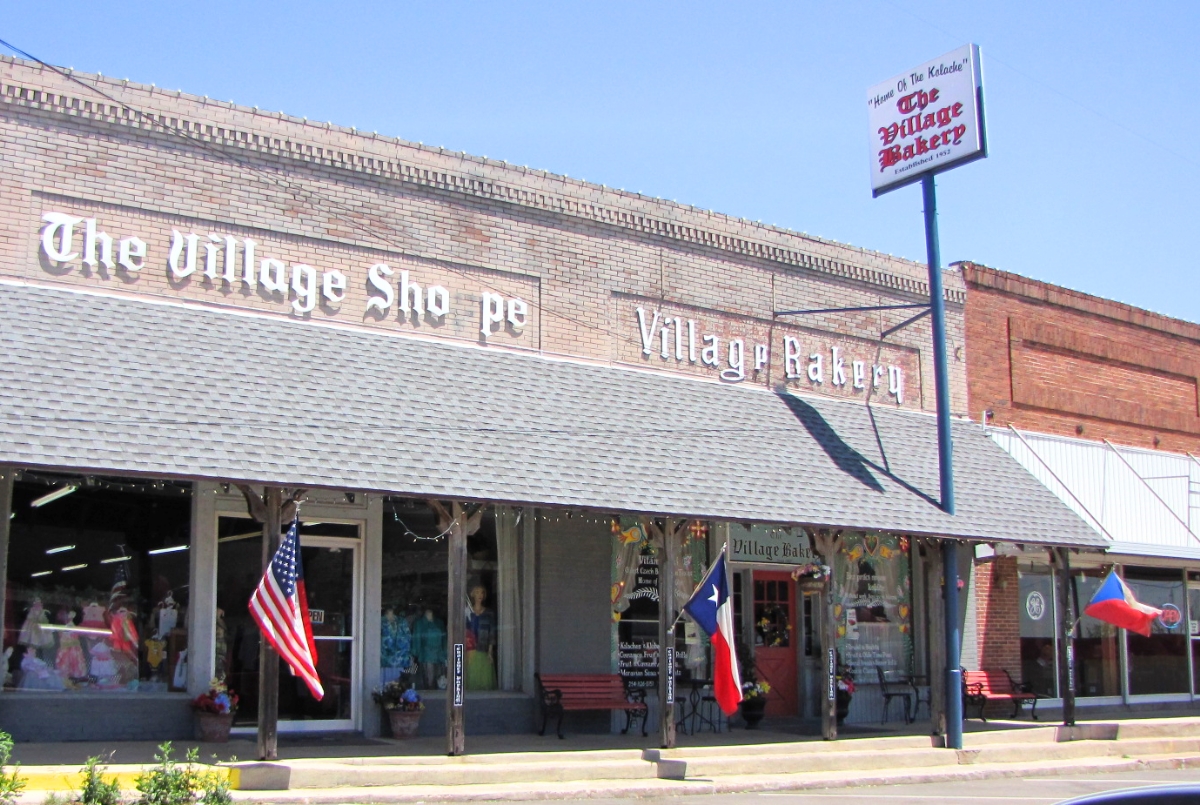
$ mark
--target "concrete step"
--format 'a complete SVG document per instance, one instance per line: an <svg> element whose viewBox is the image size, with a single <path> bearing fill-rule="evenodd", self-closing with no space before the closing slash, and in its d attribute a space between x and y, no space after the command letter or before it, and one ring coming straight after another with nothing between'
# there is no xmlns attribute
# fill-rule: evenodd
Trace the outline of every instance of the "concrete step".
<svg viewBox="0 0 1200 805"><path fill-rule="evenodd" d="M1172 737L1200 737L1200 718L1191 717L1177 718L1143 719L1118 722L1118 739L1122 740L1128 738Z"/></svg>
<svg viewBox="0 0 1200 805"><path fill-rule="evenodd" d="M656 778L656 766L635 756L622 759L595 758L581 759L563 759L543 755L539 761L528 760L511 763L494 762L398 763L350 763L310 761L272 765L287 768L288 773L285 786L275 775L273 785L264 785L264 775L255 775L252 770L241 770L233 784L240 789L284 788L295 789L341 787L414 786L420 785L443 786L562 782L604 780L640 780ZM450 761L458 760L469 761L467 758L446 759Z"/></svg>
<svg viewBox="0 0 1200 805"><path fill-rule="evenodd" d="M960 753L961 763L1020 763L1044 760L1069 760L1106 757L1133 757L1170 754L1187 755L1200 753L1200 738L1141 738L1121 740L1082 740L1059 743L1051 745L1031 746L1017 743L988 746L978 749L964 749Z"/></svg>
<svg viewBox="0 0 1200 805"><path fill-rule="evenodd" d="M668 779L714 779L732 775L779 774L804 774L818 772L860 772L902 768L920 768L938 766L955 766L960 764L956 752L927 747L884 751L799 752L792 754L779 754L763 757L744 755L726 757L710 756L683 758L662 758L657 763L659 776Z"/></svg>

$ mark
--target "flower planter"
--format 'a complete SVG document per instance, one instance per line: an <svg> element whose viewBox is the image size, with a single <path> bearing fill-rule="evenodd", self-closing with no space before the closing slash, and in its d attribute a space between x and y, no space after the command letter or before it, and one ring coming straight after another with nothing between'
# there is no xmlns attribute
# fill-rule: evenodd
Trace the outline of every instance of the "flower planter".
<svg viewBox="0 0 1200 805"><path fill-rule="evenodd" d="M764 718L766 701L764 696L756 696L751 698L745 699L741 702L741 714L746 723L746 729L756 729L759 722Z"/></svg>
<svg viewBox="0 0 1200 805"><path fill-rule="evenodd" d="M195 739L202 742L223 743L228 741L233 719L233 713L215 713L203 711L196 711L194 724L195 730Z"/></svg>
<svg viewBox="0 0 1200 805"><path fill-rule="evenodd" d="M393 737L398 738L407 738L414 737L417 733L421 714L419 710L412 711L397 709L387 710Z"/></svg>

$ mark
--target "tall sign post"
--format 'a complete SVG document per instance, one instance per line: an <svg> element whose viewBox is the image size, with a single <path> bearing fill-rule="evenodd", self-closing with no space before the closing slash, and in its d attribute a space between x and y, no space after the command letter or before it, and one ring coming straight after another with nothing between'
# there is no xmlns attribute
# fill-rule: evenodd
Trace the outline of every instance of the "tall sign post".
<svg viewBox="0 0 1200 805"><path fill-rule="evenodd" d="M951 516L955 511L944 307L937 222L935 174L987 156L983 108L982 73L979 49L972 43L870 88L867 99L872 142L871 185L874 197L918 181L922 183L931 311L939 452L940 506ZM943 540L946 665L946 748L962 749L962 690L960 664L961 635L959 626L957 541Z"/></svg>

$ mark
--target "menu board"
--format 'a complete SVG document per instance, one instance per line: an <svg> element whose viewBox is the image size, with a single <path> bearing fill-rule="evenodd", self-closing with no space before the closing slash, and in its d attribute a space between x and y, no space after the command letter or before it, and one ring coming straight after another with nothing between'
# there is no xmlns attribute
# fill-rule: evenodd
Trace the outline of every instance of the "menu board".
<svg viewBox="0 0 1200 805"><path fill-rule="evenodd" d="M874 667L910 673L913 652L911 622L912 598L909 542L907 538L868 532L847 532L843 538L843 548L834 565L835 598L834 613L837 624L839 661L852 669L860 682L874 680Z"/></svg>

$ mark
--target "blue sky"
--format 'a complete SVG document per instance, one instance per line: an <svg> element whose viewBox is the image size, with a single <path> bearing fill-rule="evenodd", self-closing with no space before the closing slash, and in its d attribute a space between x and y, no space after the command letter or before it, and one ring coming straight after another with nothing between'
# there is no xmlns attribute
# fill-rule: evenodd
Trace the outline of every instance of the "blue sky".
<svg viewBox="0 0 1200 805"><path fill-rule="evenodd" d="M1200 215L1193 193L1200 177L1200 56L1200 3L847 0L840 2L604 2L417 3L350 0L339 2L10 2L0 17L0 37L51 63L346 125L558 172L921 260L925 257L919 187L870 198L866 88L972 40L982 48L991 157L939 177L943 260L966 259L1200 322L1200 274L1195 244Z"/></svg>

